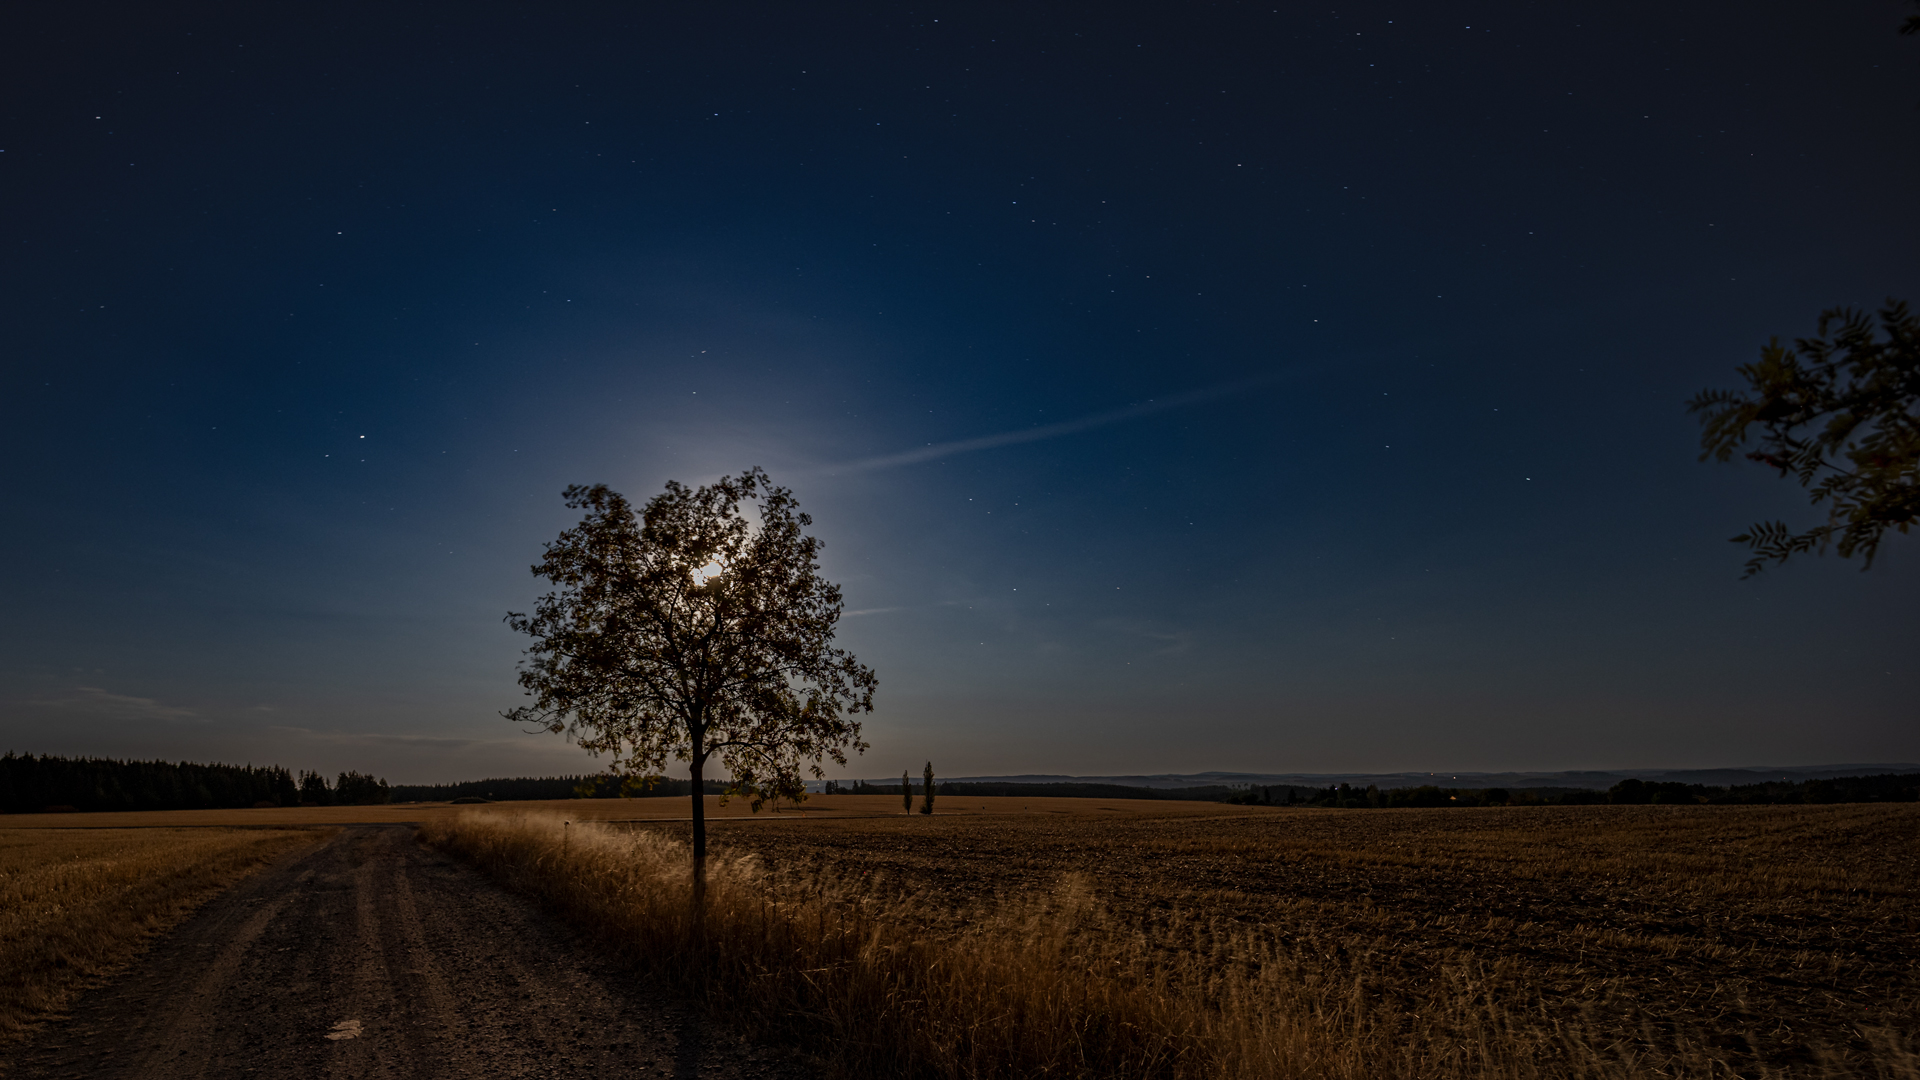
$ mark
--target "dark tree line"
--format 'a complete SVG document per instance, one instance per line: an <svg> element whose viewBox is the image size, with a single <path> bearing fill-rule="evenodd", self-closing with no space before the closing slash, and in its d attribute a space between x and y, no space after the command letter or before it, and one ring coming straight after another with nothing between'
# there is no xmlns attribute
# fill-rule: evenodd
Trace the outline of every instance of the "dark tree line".
<svg viewBox="0 0 1920 1080"><path fill-rule="evenodd" d="M322 805L386 803L387 783L356 772L342 773L332 787L318 774L303 772L297 777L283 767L38 756L9 752L0 758L0 813L20 813L69 808L81 811L114 811L241 808L260 805L291 806L304 802Z"/></svg>
<svg viewBox="0 0 1920 1080"><path fill-rule="evenodd" d="M599 774L527 778L493 778L439 785L397 785L391 788L392 799L397 802L433 802L467 798L478 798L496 801L525 801L582 798L653 797L690 797L691 781L657 777L650 785L630 777ZM728 785L726 781L708 780L703 783L704 793L712 795L724 794Z"/></svg>
<svg viewBox="0 0 1920 1080"><path fill-rule="evenodd" d="M1628 779L1605 791L1583 788L1449 788L1432 785L1387 789L1339 784L1322 789L1284 785L1244 787L1213 785L1166 789L1100 783L938 782L934 789L939 796L1044 797L1216 801L1239 804L1362 808L1492 806L1504 805L1787 804L1920 801L1920 774L1884 774L1871 776L1800 781L1776 781L1726 787ZM532 778L498 778L443 785L399 785L390 790L395 801L450 801L459 797L503 801L662 796L685 797L690 794L689 780L658 779L650 788L629 782L623 792L622 777L605 775ZM922 784L880 783L827 781L823 793L903 796L925 793ZM710 779L703 784L707 795L723 794L727 782Z"/></svg>
<svg viewBox="0 0 1920 1080"><path fill-rule="evenodd" d="M1000 782L942 782L937 789L939 794L952 796L1102 798L1207 801L1222 801L1238 793L1236 789L1221 785L1213 785L1163 789L1117 784L1062 782L1040 783ZM875 785L857 782L846 790L852 793L900 794L898 787L893 785Z"/></svg>
<svg viewBox="0 0 1920 1080"><path fill-rule="evenodd" d="M1770 805L1920 801L1920 774L1884 774L1869 776L1723 786L1624 779L1606 791L1565 788L1502 789L1456 789L1430 785L1382 790L1375 786L1360 788L1341 783L1321 790L1283 787L1251 788L1237 792L1223 801L1248 805L1290 805L1351 808L1446 807L1520 805Z"/></svg>
<svg viewBox="0 0 1920 1080"><path fill-rule="evenodd" d="M353 771L341 773L331 794L334 803L340 805L371 805L384 804L390 801L390 789L386 781Z"/></svg>

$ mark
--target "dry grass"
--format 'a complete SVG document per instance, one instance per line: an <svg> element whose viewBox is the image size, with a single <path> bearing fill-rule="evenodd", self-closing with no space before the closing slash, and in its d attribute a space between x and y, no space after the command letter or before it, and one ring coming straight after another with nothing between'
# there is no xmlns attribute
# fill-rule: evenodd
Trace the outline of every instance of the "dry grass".
<svg viewBox="0 0 1920 1080"><path fill-rule="evenodd" d="M289 851L318 842L325 834L317 831L201 829L0 830L0 1022L0 1046L16 1042L59 1011L86 986L126 964L152 936L171 927L236 880Z"/></svg>
<svg viewBox="0 0 1920 1080"><path fill-rule="evenodd" d="M1384 1077L1918 1076L1920 807L1804 808L1567 808L1413 811L1243 811L1231 817L1112 816L828 820L719 827L713 898L702 954L688 917L683 826L561 826L557 818L485 812L429 823L426 834L626 947L636 962L696 988L741 1023L821 1052L838 1073L867 1076Z"/></svg>

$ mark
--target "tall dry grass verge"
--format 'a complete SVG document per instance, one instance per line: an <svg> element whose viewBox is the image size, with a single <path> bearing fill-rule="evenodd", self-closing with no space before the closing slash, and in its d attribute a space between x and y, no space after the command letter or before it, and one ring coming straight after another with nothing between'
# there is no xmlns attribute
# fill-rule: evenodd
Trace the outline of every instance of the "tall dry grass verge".
<svg viewBox="0 0 1920 1080"><path fill-rule="evenodd" d="M1435 963L1413 987L1391 964L1394 942L1378 940L1360 955L1314 958L1265 931L1215 917L1162 916L1151 924L1113 914L1077 876L1033 897L945 909L883 884L847 885L845 875L768 871L748 857L712 866L705 925L692 921L687 847L653 832L622 833L589 823L564 826L558 816L483 811L424 825L426 840L475 864L620 948L636 964L702 995L714 1009L756 1033L806 1048L840 1075L880 1077L1320 1078L1333 1080L1784 1075L1729 1066L1705 1040L1673 1036L1623 1041L1541 995L1519 992L1515 975L1465 954ZM1892 1045L1868 1076L1920 1077L1911 1055ZM1797 1075L1849 1075L1844 1066L1813 1061Z"/></svg>
<svg viewBox="0 0 1920 1080"><path fill-rule="evenodd" d="M962 1076L1158 1077L1210 1074L1204 1036L1154 993L1089 967L1075 951L1077 918L1086 911L1085 898L1071 889L957 936L927 936L893 918L896 903L822 881L766 874L752 860L718 861L708 869L706 920L697 926L691 914L689 856L686 845L651 833L622 834L588 823L565 828L558 816L480 812L422 826L426 839L551 904L564 916L594 929L644 966L704 995L712 1006L760 1034L797 1042L850 1074L889 1077Z"/></svg>
<svg viewBox="0 0 1920 1080"><path fill-rule="evenodd" d="M200 906L244 876L293 850L316 843L329 832L307 830L159 829L0 829L0 1048L20 1040L67 1005L85 986L125 965L151 937L178 924Z"/></svg>

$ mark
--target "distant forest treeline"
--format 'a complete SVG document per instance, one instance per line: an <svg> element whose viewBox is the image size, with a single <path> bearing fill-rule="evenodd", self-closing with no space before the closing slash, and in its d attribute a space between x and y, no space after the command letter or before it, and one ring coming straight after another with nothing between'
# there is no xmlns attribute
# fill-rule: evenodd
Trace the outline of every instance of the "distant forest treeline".
<svg viewBox="0 0 1920 1080"><path fill-rule="evenodd" d="M283 768L23 755L10 752L0 759L0 814L57 810L106 811L237 808L265 805L349 805L477 799L509 801L631 797L688 797L690 781L662 778L646 788L610 775L501 778L437 785L393 785L357 772L341 773L333 785L316 772L291 773ZM1053 797L1215 801L1254 805L1361 808L1616 804L1751 805L1920 801L1920 773L1717 786L1627 779L1606 791L1570 788L1468 789L1425 786L1381 790L1340 784L1322 789L1280 785L1265 787L1200 786L1164 789L1095 783L942 782L935 785L939 796ZM828 783L828 793L901 795L900 784ZM722 794L727 782L711 779L702 784L706 794Z"/></svg>
<svg viewBox="0 0 1920 1080"><path fill-rule="evenodd" d="M1464 789L1428 785L1384 790L1339 784L1322 789L1296 786L1240 787L1213 785L1163 789L1099 783L940 782L935 785L938 796L1113 798L1130 799L1216 801L1240 804L1359 808L1492 806L1497 805L1625 805L1670 804L1743 805L1920 801L1920 774L1885 774L1876 776L1769 782L1727 787L1627 779L1606 790L1558 787ZM598 775L483 780L457 784L396 786L391 790L395 801L449 801L460 797L502 801L620 797L620 779ZM824 794L867 794L901 796L901 785L828 781ZM688 796L690 781L661 779L652 788L630 790L632 797ZM722 794L727 782L709 779L704 786L707 794ZM917 797L921 786L916 782L909 786Z"/></svg>
<svg viewBox="0 0 1920 1080"><path fill-rule="evenodd" d="M1162 789L1113 784L1059 782L1043 783L995 782L937 782L936 795L995 797L1032 797L1099 798L1222 801L1243 793L1238 789L1217 785ZM842 789L849 793L900 794L900 784L878 785L856 782Z"/></svg>
<svg viewBox="0 0 1920 1080"><path fill-rule="evenodd" d="M388 801L387 782L355 772L342 773L331 787L322 775L303 771L298 777L284 768L43 756L9 752L0 758L0 814L54 810L111 811L242 808L260 806L376 804Z"/></svg>
<svg viewBox="0 0 1920 1080"><path fill-rule="evenodd" d="M495 778L441 785L396 785L391 788L391 798L397 802L430 802L477 798L498 801L552 800L578 798L615 798L623 795L621 778L603 774L587 776L576 775L534 778ZM632 782L626 783L626 797L689 797L692 781L661 778L648 788ZM724 793L726 781L707 780L703 783L704 793L716 795Z"/></svg>
<svg viewBox="0 0 1920 1080"><path fill-rule="evenodd" d="M1362 789L1343 784L1321 789L1287 787L1247 788L1236 791L1224 801L1254 805L1292 805L1363 808L1523 805L1761 805L1920 801L1920 774L1884 774L1870 776L1769 782L1728 786L1623 780L1606 791L1573 788L1457 789L1429 785L1383 790L1372 786Z"/></svg>
<svg viewBox="0 0 1920 1080"><path fill-rule="evenodd" d="M395 785L390 789L395 802L449 801L462 798L509 801L623 797L621 778L600 775L529 778L496 778L442 785ZM1165 790L1109 784L1048 783L1044 784L943 782L936 784L936 795L1162 799L1220 801L1242 794L1242 790L1220 785ZM661 778L650 787L628 783L626 797L687 797L690 793L690 780ZM900 784L881 785L858 781L843 784L829 780L824 793L901 795ZM726 792L727 780L706 780L703 785L706 794L717 795ZM916 797L921 791L917 781L911 785Z"/></svg>
<svg viewBox="0 0 1920 1080"><path fill-rule="evenodd" d="M1875 776L1761 783L1728 787L1670 782L1623 781L1606 791L1578 788L1465 789L1424 786L1392 789L1358 788L1343 784L1322 789L1295 786L1241 787L1214 785L1164 789L1100 783L939 782L935 785L938 796L1110 798L1231 802L1236 804L1358 808L1491 806L1500 805L1697 804L1782 804L1920 801L1920 774L1888 774ZM445 785L399 785L391 788L394 801L450 801L461 797L503 801L621 797L621 779L603 775L535 778L499 778ZM629 797L685 797L691 792L688 780L660 779L650 789L629 785ZM901 785L829 781L824 793L901 795ZM707 794L723 794L727 782L710 779L703 784ZM910 784L916 797L921 785Z"/></svg>

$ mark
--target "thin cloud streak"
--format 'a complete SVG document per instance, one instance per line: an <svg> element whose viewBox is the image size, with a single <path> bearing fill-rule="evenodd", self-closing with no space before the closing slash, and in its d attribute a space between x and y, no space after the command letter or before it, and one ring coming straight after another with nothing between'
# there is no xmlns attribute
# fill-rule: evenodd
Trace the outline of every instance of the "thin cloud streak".
<svg viewBox="0 0 1920 1080"><path fill-rule="evenodd" d="M909 451L820 467L816 471L828 474L855 473L911 465L964 453L1045 440L1095 429L1232 395L1277 381L1286 376L1276 375L1212 386L1080 418L1022 430L936 444Z"/></svg>
<svg viewBox="0 0 1920 1080"><path fill-rule="evenodd" d="M39 701L32 704L85 714L98 719L114 721L182 721L203 719L193 711L185 708L162 705L156 699L116 694L97 687L75 687L71 693L62 698Z"/></svg>

